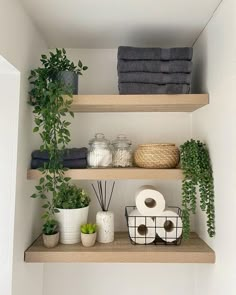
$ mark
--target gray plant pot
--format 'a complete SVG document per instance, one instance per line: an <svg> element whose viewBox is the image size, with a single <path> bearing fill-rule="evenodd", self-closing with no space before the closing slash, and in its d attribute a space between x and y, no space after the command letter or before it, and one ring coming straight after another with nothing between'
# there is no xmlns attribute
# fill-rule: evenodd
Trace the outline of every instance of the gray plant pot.
<svg viewBox="0 0 236 295"><path fill-rule="evenodd" d="M59 242L59 232L55 233L57 234L49 235L47 235L43 234L43 242L44 246L48 248L52 248L57 246Z"/></svg>
<svg viewBox="0 0 236 295"><path fill-rule="evenodd" d="M79 78L78 74L74 73L75 72L66 71L62 71L58 73L57 78L62 84L68 87L72 88L72 94L78 94L78 88Z"/></svg>

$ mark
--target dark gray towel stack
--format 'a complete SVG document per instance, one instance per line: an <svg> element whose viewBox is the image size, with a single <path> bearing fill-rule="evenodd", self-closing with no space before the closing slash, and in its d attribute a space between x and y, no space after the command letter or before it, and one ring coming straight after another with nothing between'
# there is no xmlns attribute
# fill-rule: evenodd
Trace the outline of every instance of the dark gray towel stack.
<svg viewBox="0 0 236 295"><path fill-rule="evenodd" d="M120 46L118 49L118 62L117 66L118 72L118 86L120 94L186 94L190 92L191 86L192 61L193 49L188 47L180 48L138 48L134 47Z"/></svg>
<svg viewBox="0 0 236 295"><path fill-rule="evenodd" d="M87 166L87 155L88 151L86 147L82 147L84 148L76 148L66 149L63 154L62 161L63 167L73 169L79 169L86 168ZM44 151L36 150L32 152L31 157L32 157L31 162L31 169L36 169L42 167L44 167L44 163L48 163L49 161L49 155L47 151Z"/></svg>

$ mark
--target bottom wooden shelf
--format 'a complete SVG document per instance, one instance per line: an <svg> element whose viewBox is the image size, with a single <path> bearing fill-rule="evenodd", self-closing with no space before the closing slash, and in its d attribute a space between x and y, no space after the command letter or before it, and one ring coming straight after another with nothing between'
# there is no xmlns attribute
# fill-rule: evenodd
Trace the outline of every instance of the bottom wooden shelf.
<svg viewBox="0 0 236 295"><path fill-rule="evenodd" d="M114 242L109 244L104 244L96 243L95 247L87 248L83 247L81 244L67 245L60 244L56 247L52 249L48 249L43 246L41 235L25 252L25 262L34 263L43 263L66 262L70 263L77 262L88 262L111 263L190 263L215 263L215 253L209 246L194 233L191 234L191 238L187 241L183 241L181 245L177 246L134 245L131 244L127 233L116 233Z"/></svg>

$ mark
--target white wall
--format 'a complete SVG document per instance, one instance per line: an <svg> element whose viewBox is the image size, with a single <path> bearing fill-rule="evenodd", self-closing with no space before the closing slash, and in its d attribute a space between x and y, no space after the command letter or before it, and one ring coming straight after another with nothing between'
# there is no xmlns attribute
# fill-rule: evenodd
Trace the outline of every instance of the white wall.
<svg viewBox="0 0 236 295"><path fill-rule="evenodd" d="M18 130L19 101L20 83L20 76L19 72L0 56L0 81L1 97L3 101L2 106L0 109L0 136L2 144L0 146L0 154L2 155L0 175L0 185L1 189L0 196L0 200L1 204L0 209L0 240L1 238L0 247L0 293L6 295L11 295L13 252L14 222L15 205L16 177L17 150ZM11 114L11 128L6 128L9 123L9 114Z"/></svg>
<svg viewBox="0 0 236 295"><path fill-rule="evenodd" d="M54 294L61 295L67 294L74 295L80 293L87 295L100 294L134 294L139 295L158 291L166 295L172 294L172 287L176 295L183 294L191 294L194 286L194 265L168 265L158 264L154 265L110 264L51 264L44 267L44 295ZM77 113L72 125L71 146L87 146L89 139L93 137L96 132L102 132L111 140L120 133L125 133L131 139L135 147L138 143L153 142L175 142L179 145L191 136L191 115L182 113L99 113L81 114ZM80 79L80 93L87 94L112 94L118 92L117 87L116 59L117 51L113 49L101 50L80 50L72 49L68 51L69 57L76 61L80 58L89 68ZM180 205L180 182L156 181L117 181L111 208L115 212L116 230L127 230L124 215L124 205L134 205L134 192L142 184L155 184L165 196L168 203ZM92 201L90 216L92 220L99 209L89 181L77 183L86 188L91 193ZM146 292L144 287L146 284Z"/></svg>
<svg viewBox="0 0 236 295"><path fill-rule="evenodd" d="M14 120L14 116L17 116L16 111L19 107L17 159L17 176L16 181L15 208L14 250L13 263L13 276L12 295L42 295L42 280L43 266L26 264L24 262L24 251L39 233L40 229L40 220L39 207L36 201L29 198L33 191L33 183L26 180L26 173L32 147L32 123L31 108L27 105L28 93L27 95L29 84L27 79L30 69L35 67L39 59L40 54L46 50L47 46L21 6L20 1L12 0L0 0L0 54L4 57L19 70L21 79L20 88L20 103L17 105L17 98L13 106L11 111L5 114L8 118L8 124L5 125L6 130L13 128ZM1 93L2 105L8 98ZM5 219L5 227L10 227ZM2 161L7 161L3 154ZM2 236L0 236L0 243L6 242L1 240ZM0 162L4 165L8 165L8 163ZM2 146L7 144L1 141ZM4 193L1 186L1 193ZM11 191L14 192L14 187ZM12 212L7 213L12 215ZM5 295L6 293L0 292Z"/></svg>
<svg viewBox="0 0 236 295"><path fill-rule="evenodd" d="M235 98L236 86L236 41L235 37L236 33L236 25L235 21L236 5L235 0L224 0L215 15L201 35L194 47L195 63L194 81L196 82L194 92L209 92L210 96L210 105L194 113L192 122L193 136L206 142L209 148L212 161L215 181L216 211L216 236L214 240L207 237L204 215L198 213L196 220L198 231L201 235L214 249L216 253L216 264L211 266L199 266L196 272L196 294L219 295L225 294L232 295L236 293L236 287L235 283L236 279L236 254L235 250L236 238L234 227L235 226L236 190L235 186L236 172L235 173L236 161L235 153L236 147L236 137L235 133L236 119L235 113L236 109L236 102Z"/></svg>

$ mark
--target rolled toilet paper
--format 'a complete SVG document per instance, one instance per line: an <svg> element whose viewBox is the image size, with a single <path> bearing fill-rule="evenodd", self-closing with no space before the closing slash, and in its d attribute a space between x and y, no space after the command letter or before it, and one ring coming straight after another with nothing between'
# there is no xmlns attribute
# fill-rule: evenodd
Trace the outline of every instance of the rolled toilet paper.
<svg viewBox="0 0 236 295"><path fill-rule="evenodd" d="M154 219L150 217L145 217L141 215L139 211L136 209L129 214L128 219L128 225L130 238L136 243L139 244L148 244L152 243L155 239L156 236L155 225Z"/></svg>
<svg viewBox="0 0 236 295"><path fill-rule="evenodd" d="M165 210L160 216L156 217L156 232L159 237L166 242L173 242L175 241L181 236L182 232L182 220L180 216L176 213L170 210Z"/></svg>
<svg viewBox="0 0 236 295"><path fill-rule="evenodd" d="M136 196L136 206L138 210L142 215L147 216L159 216L165 209L165 200L163 195L152 186L146 185L148 186L143 186L137 191Z"/></svg>

